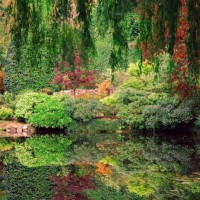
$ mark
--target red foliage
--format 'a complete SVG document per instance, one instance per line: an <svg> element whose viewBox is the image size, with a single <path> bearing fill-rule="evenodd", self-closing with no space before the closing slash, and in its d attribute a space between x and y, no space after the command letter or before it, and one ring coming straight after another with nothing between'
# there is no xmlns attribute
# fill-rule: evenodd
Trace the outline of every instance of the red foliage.
<svg viewBox="0 0 200 200"><path fill-rule="evenodd" d="M81 86L90 87L94 85L95 77L96 72L93 70L88 70L84 68L84 63L79 53L76 53L74 57L74 62L71 66L66 57L66 60L64 62L60 62L58 63L58 67L56 71L56 75L54 78L52 83L55 84L59 84L63 87L68 89L72 89L74 92L74 97L75 95L76 89L80 87Z"/></svg>
<svg viewBox="0 0 200 200"><path fill-rule="evenodd" d="M67 176L61 177L53 177L52 180L56 185L56 186L53 191L54 195L54 200L90 200L85 196L84 191L88 189L92 190L96 189L90 176L80 177L78 177L74 174L68 174Z"/></svg>
<svg viewBox="0 0 200 200"><path fill-rule="evenodd" d="M187 48L186 44L188 35L189 25L187 18L188 16L187 2L186 0L182 0L182 4L180 10L180 17L177 32L175 38L175 42L173 58L176 64L176 69L174 73L172 74L171 78L172 82L174 85L174 92L178 92L183 96L187 96L193 93L194 91L194 86L191 85L189 81L189 71L188 64L189 66L188 57Z"/></svg>
<svg viewBox="0 0 200 200"><path fill-rule="evenodd" d="M188 20L188 15L187 0L181 0L180 15L176 33L175 38L175 43L174 48L173 59L176 65L176 69L175 70L171 75L171 80L173 84L173 92L181 94L184 97L194 93L195 89L195 86L191 85L190 81L189 80L189 65L187 47L188 32L190 27ZM147 40L146 43L140 44L140 47L143 53L143 57L146 59L149 59L154 55L161 53L161 49L160 51L159 48L155 46L157 44L158 34L155 29L154 37L153 40ZM159 17L157 14L158 9L158 5L156 4L152 4L152 8L154 11L153 21L155 21L155 23L159 21ZM168 41L169 37L169 31L167 22L166 21L165 26L168 31L165 32L165 40ZM145 5L143 11L142 9L143 15L147 18L149 18L148 14L147 14L145 9ZM145 13L146 15L143 14Z"/></svg>

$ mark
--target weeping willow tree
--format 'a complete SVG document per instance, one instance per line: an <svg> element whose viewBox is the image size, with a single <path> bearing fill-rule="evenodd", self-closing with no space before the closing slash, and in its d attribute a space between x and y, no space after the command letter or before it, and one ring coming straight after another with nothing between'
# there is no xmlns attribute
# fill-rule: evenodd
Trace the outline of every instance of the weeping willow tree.
<svg viewBox="0 0 200 200"><path fill-rule="evenodd" d="M128 53L130 49L129 45L133 40L136 46L141 52L141 58L147 58L153 60L159 53L168 52L172 57L176 55L177 50L184 42L187 52L181 52L187 56L184 62L187 62L187 73L184 74L184 81L188 75L195 85L199 77L200 37L200 11L200 0L109 0L48 0L12 0L8 9L8 15L11 20L12 45L15 50L15 61L20 62L23 56L23 49L28 47L28 59L31 65L36 67L41 65L43 52L44 50L48 58L49 65L53 65L56 60L68 57L69 62L74 60L74 56L77 51L82 53L82 57L87 61L95 50L95 43L91 31L91 21L94 9L97 9L100 31L101 33L106 34L108 30L112 30L113 48L110 59L110 62L113 69L119 66L126 66ZM177 73L176 68L182 70L179 65L173 64L172 67L176 70L171 70L170 73ZM187 18L186 22L182 23L181 15ZM187 29L180 29L180 26L187 26ZM185 35L181 36L182 31Z"/></svg>

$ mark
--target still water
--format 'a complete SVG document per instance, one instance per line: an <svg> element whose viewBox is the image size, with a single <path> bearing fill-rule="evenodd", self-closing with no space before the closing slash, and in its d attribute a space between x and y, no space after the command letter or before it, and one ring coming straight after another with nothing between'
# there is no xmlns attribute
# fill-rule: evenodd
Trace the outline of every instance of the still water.
<svg viewBox="0 0 200 200"><path fill-rule="evenodd" d="M2 157L4 164L0 163L0 175L5 177L3 183L6 187L0 190L0 200L4 200L6 191L8 199L36 200L41 199L48 200L52 199L59 200L82 200L86 199L99 200L125 200L123 199L137 200L142 199L147 200L151 199L162 200L200 200L200 138L198 134L172 133L154 136L134 136L130 134L123 136L111 131L108 132L84 129L86 131L69 132L64 135L56 136L49 134L45 136L37 136L32 139L24 139L10 142L2 138L0 147L2 152ZM91 186L89 181L85 177L90 177L96 187ZM85 189L79 184L84 181ZM76 183L79 189L75 191ZM70 185L74 186L73 190Z"/></svg>

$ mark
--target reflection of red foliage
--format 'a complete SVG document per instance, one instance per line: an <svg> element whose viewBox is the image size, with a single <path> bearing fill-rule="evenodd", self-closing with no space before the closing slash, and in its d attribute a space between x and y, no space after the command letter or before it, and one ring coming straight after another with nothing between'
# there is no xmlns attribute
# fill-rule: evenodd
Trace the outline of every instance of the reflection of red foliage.
<svg viewBox="0 0 200 200"><path fill-rule="evenodd" d="M56 71L56 75L54 79L53 80L53 84L59 84L65 88L72 89L73 89L74 93L74 97L75 96L75 92L78 87L83 86L89 87L94 85L95 76L94 78L95 71L94 70L90 70L84 69L84 63L82 59L81 58L79 53L78 52L75 56L73 65L71 67L67 59L63 62L65 63L60 62L58 63L58 67ZM63 70L64 67L64 72Z"/></svg>
<svg viewBox="0 0 200 200"><path fill-rule="evenodd" d="M80 177L78 177L74 174L68 174L67 176L61 177L56 177L52 178L52 180L56 185L56 186L53 191L54 195L54 200L90 200L85 196L84 191L88 189L93 190L95 189L95 187L90 176Z"/></svg>

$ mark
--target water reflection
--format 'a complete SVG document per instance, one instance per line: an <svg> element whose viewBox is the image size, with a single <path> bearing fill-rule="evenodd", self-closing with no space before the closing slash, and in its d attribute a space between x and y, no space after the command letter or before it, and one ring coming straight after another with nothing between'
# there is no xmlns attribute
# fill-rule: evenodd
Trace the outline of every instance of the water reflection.
<svg viewBox="0 0 200 200"><path fill-rule="evenodd" d="M39 136L15 143L12 150L4 154L5 172L6 178L7 194L9 198L22 199L64 199L68 200L77 199L80 195L82 199L102 200L101 199L115 200L126 199L144 199L173 200L177 199L200 200L200 148L199 137L195 134L184 136L184 134L179 134L156 136L135 136L128 140L111 129L109 132L79 126L75 133L72 129L68 130L67 134L60 136ZM77 193L75 188L80 188L79 193Z"/></svg>

